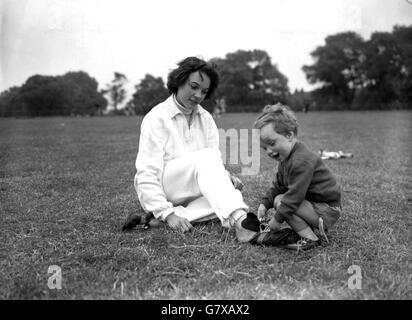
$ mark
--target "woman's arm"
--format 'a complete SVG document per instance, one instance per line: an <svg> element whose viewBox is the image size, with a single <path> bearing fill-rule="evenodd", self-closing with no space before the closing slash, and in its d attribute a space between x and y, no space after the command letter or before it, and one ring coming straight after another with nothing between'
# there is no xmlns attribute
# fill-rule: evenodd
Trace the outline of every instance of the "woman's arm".
<svg viewBox="0 0 412 320"><path fill-rule="evenodd" d="M161 119L152 116L143 120L141 127L139 143L139 149L136 160L136 173L134 183L138 196L140 202L144 210L148 212L152 212L157 219L165 220L167 216L173 212L173 204L167 200L161 184L161 179L163 171L164 161L164 148L167 141L168 135L163 124Z"/></svg>

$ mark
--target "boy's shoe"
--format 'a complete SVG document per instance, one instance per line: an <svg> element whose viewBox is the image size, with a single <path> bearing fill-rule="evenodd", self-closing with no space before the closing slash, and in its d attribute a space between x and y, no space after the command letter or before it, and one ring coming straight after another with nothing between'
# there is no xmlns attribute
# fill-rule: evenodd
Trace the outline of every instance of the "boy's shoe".
<svg viewBox="0 0 412 320"><path fill-rule="evenodd" d="M319 224L318 229L319 227L319 232L322 241L327 241L325 242L329 243L329 240L327 236L327 226L324 225L324 222L322 217L320 217L319 220Z"/></svg>
<svg viewBox="0 0 412 320"><path fill-rule="evenodd" d="M276 231L271 230L269 229L255 233L257 234L248 242L255 245L272 246L282 246L290 244L291 242L295 242L298 237L296 232L291 229L287 228Z"/></svg>
<svg viewBox="0 0 412 320"><path fill-rule="evenodd" d="M274 246L281 246L290 243L296 242L299 238L298 234L290 228L286 228L276 231L271 230L267 224L260 223L258 219L255 214L249 212L247 215L247 218L242 221L242 227L256 233L248 242L255 245Z"/></svg>
<svg viewBox="0 0 412 320"><path fill-rule="evenodd" d="M297 251L301 251L308 250L320 245L319 241L316 241L304 238L302 238L295 243L293 243L285 245L285 248L288 249Z"/></svg>

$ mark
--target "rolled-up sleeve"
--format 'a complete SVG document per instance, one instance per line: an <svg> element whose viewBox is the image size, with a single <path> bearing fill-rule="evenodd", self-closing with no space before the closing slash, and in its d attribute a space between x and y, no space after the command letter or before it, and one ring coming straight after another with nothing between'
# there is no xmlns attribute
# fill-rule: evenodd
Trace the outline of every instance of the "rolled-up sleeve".
<svg viewBox="0 0 412 320"><path fill-rule="evenodd" d="M139 201L143 208L147 212L152 212L156 219L165 220L167 216L173 212L173 204L167 200L161 182L164 165L164 148L168 138L168 134L163 124L161 119L154 117L144 118L142 123L139 142L139 150L137 156L135 165L137 170L134 181L134 185L138 196Z"/></svg>

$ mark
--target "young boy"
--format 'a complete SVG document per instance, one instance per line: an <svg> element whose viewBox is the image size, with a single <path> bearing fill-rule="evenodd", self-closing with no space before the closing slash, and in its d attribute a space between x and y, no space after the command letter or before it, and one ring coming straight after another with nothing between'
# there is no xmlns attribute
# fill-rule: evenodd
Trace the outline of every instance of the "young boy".
<svg viewBox="0 0 412 320"><path fill-rule="evenodd" d="M297 243L287 244L286 248L296 250L307 250L320 244L318 236L314 233L313 228L318 228L320 234L328 242L326 231L334 225L341 215L341 195L340 188L334 175L325 165L319 156L310 150L301 142L297 140L298 128L298 123L294 113L286 106L278 104L266 106L261 114L254 123L254 128L260 129L261 146L267 153L269 157L279 162L277 174L272 186L267 192L258 209L258 217L260 221L266 214L268 209L275 208L275 215L269 222L270 229L277 231L285 220L302 238Z"/></svg>

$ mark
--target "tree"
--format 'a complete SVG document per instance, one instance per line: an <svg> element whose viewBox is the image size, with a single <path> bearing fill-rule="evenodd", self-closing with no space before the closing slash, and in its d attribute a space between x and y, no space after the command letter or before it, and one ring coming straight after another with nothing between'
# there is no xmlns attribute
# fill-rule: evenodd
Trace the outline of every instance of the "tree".
<svg viewBox="0 0 412 320"><path fill-rule="evenodd" d="M48 76L36 75L32 76L20 87L14 87L4 92L0 96L0 108L2 116L36 116L67 115L75 114L82 115L91 115L98 114L98 111L106 107L107 102L101 94L97 91L98 83L85 72L80 71L78 72L69 72L62 76Z"/></svg>
<svg viewBox="0 0 412 320"><path fill-rule="evenodd" d="M0 95L0 117L7 117L15 115L26 115L27 113L26 109L26 105L24 105L22 100L20 96L20 87L15 86L3 91Z"/></svg>
<svg viewBox="0 0 412 320"><path fill-rule="evenodd" d="M412 27L395 26L392 32L374 32L368 41L364 41L360 36L352 32L347 32L326 37L325 45L317 48L312 53L315 63L309 66L304 66L303 69L309 82L321 86L313 91L312 95L321 107L331 108L342 107L369 109L410 108L412 100Z"/></svg>
<svg viewBox="0 0 412 320"><path fill-rule="evenodd" d="M405 26L395 26L393 32L395 38L400 49L400 53L402 57L402 64L399 77L399 89L398 93L400 102L407 105L410 109L412 105L412 26L407 27Z"/></svg>
<svg viewBox="0 0 412 320"><path fill-rule="evenodd" d="M288 96L286 100L286 104L293 110L295 111L299 111L308 112L310 108L313 104L310 93L306 92L302 89L299 90L295 89L293 93Z"/></svg>
<svg viewBox="0 0 412 320"><path fill-rule="evenodd" d="M395 37L390 32L376 32L371 35L371 39L367 42L365 51L366 57L363 67L365 75L364 89L362 93L362 99L357 100L373 108L386 108L387 105L397 100L399 93L399 84L402 67L403 66L401 49L397 42Z"/></svg>
<svg viewBox="0 0 412 320"><path fill-rule="evenodd" d="M136 114L145 114L149 112L154 106L166 99L169 95L169 93L165 86L163 81L161 77L155 77L147 73L140 83L135 86L135 92L132 97L128 104L128 107L133 108Z"/></svg>
<svg viewBox="0 0 412 320"><path fill-rule="evenodd" d="M64 100L66 95L65 89L60 80L60 77L50 76L35 75L27 79L27 80L20 89L19 94L23 106L27 116L32 116L69 115L69 108L67 104Z"/></svg>
<svg viewBox="0 0 412 320"><path fill-rule="evenodd" d="M67 107L70 111L70 114L77 114L82 115L86 114L93 115L101 115L103 110L107 107L107 101L102 94L98 92L98 83L95 79L90 77L87 73L81 71L77 72L68 72L60 79L65 89Z"/></svg>
<svg viewBox="0 0 412 320"><path fill-rule="evenodd" d="M283 101L289 92L287 84L287 78L271 62L270 56L264 50L257 50L249 51L239 50L235 52L227 54L224 59L216 58L210 60L218 65L221 76L221 82L217 91L217 96L224 96L228 105L228 111L256 111L261 109L264 104L277 102L278 101Z"/></svg>
<svg viewBox="0 0 412 320"><path fill-rule="evenodd" d="M126 96L126 90L124 87L127 82L128 81L126 76L125 75L121 73L115 72L114 74L114 78L111 83L107 84L105 89L104 89L100 92L104 95L108 94L112 105L115 111L116 111L118 106L125 100Z"/></svg>
<svg viewBox="0 0 412 320"><path fill-rule="evenodd" d="M325 101L341 103L346 105L350 104L357 89L361 88L363 84L362 65L365 60L365 55L364 51L365 43L361 36L353 32L346 32L328 36L325 40L325 45L317 47L311 54L315 61L313 65L307 66L303 66L303 70L310 84L319 84L321 87L317 92Z"/></svg>

